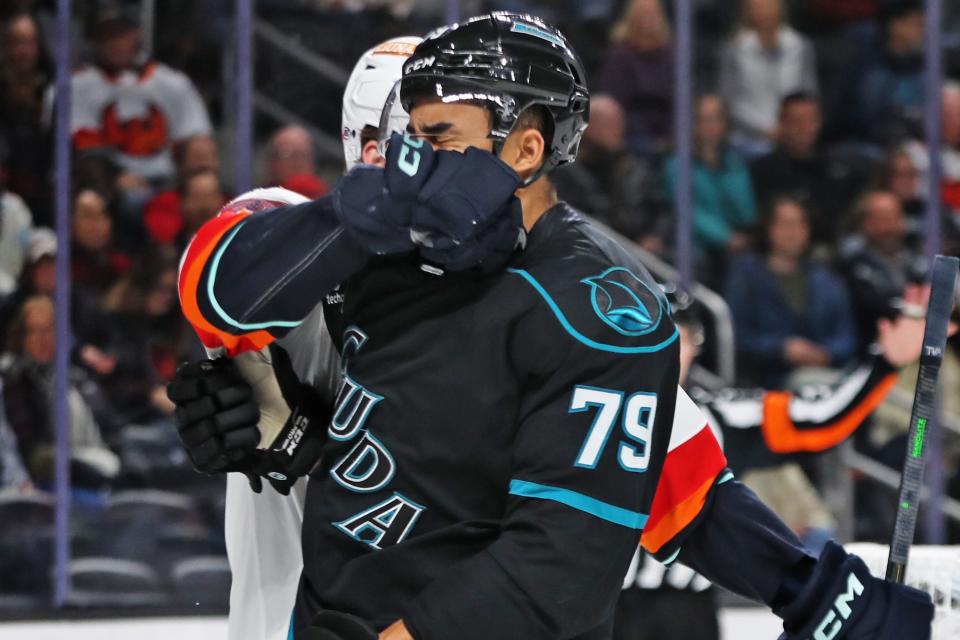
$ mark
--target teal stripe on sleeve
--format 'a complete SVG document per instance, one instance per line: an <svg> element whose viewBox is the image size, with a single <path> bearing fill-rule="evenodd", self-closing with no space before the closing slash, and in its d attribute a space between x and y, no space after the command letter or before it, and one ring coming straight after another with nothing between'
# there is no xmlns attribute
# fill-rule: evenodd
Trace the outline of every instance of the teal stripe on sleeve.
<svg viewBox="0 0 960 640"><path fill-rule="evenodd" d="M263 330L275 327L294 328L300 325L303 321L285 321L281 320L258 323L242 323L232 318L222 307L216 298L214 288L219 264L225 251L246 221L236 224L236 226L218 248L211 263L210 273L207 282L207 293L209 301L213 309L223 321L236 328L245 331Z"/></svg>
<svg viewBox="0 0 960 640"><path fill-rule="evenodd" d="M642 531L648 519L648 515L628 510L571 490L520 480L514 479L510 482L509 493L514 495L531 498L550 500L561 503L599 518L619 525Z"/></svg>

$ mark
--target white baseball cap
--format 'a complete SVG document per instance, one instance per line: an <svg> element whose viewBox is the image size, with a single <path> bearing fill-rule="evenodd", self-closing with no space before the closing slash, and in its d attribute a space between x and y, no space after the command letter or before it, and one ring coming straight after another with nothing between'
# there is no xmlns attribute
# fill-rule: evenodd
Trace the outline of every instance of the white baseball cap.
<svg viewBox="0 0 960 640"><path fill-rule="evenodd" d="M31 263L37 262L44 257L52 257L56 255L57 251L57 236L53 230L45 227L37 227L33 231L29 240L28 249L28 256Z"/></svg>

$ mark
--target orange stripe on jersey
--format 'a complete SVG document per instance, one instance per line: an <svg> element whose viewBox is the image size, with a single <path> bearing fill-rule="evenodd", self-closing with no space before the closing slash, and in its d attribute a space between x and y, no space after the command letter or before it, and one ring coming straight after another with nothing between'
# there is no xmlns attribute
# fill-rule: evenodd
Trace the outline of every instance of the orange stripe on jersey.
<svg viewBox="0 0 960 640"><path fill-rule="evenodd" d="M761 428L764 439L769 449L776 453L813 452L823 451L837 445L849 437L884 400L897 381L897 374L891 373L886 376L857 404L835 421L819 427L807 429L798 428L790 416L790 405L793 395L788 392L767 392L764 397L763 418Z"/></svg>
<svg viewBox="0 0 960 640"><path fill-rule="evenodd" d="M205 318L200 310L197 293L199 287L203 285L201 277L210 257L225 234L250 215L250 211L238 211L225 215L220 215L204 224L189 245L181 267L179 278L179 289L182 312L197 334L204 346L211 349L223 347L230 356L247 351L258 351L273 341L274 337L262 330L236 335L228 333L216 327Z"/></svg>
<svg viewBox="0 0 960 640"><path fill-rule="evenodd" d="M654 498L650 516L640 540L641 546L652 553L656 553L693 521L702 510L707 496L717 477L726 466L726 459L709 426L704 425L699 432L667 455Z"/></svg>

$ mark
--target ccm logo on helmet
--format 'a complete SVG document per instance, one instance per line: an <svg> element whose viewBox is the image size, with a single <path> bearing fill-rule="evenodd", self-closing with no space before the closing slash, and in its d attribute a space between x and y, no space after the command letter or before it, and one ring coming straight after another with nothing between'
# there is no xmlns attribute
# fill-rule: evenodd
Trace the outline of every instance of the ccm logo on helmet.
<svg viewBox="0 0 960 640"><path fill-rule="evenodd" d="M851 573L848 577L846 591L837 596L834 602L833 607L824 617L815 629L812 640L834 640L842 630L843 622L849 618L852 612L850 604L863 593L864 587L855 574Z"/></svg>
<svg viewBox="0 0 960 640"><path fill-rule="evenodd" d="M406 65L404 73L408 74L425 68L432 67L436 60L436 56L428 56L430 57L425 57Z"/></svg>

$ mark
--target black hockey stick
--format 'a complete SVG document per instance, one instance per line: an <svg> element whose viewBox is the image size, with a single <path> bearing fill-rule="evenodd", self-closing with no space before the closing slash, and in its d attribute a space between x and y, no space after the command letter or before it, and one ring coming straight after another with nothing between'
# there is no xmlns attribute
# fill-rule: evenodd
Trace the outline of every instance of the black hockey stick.
<svg viewBox="0 0 960 640"><path fill-rule="evenodd" d="M914 537L925 463L923 458L925 438L935 407L938 377L946 342L950 314L952 310L955 287L960 262L957 258L938 255L935 259L932 272L931 291L927 313L916 389L912 408L905 461L900 483L898 506L886 570L886 581L898 583L904 582L909 553Z"/></svg>

